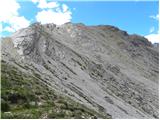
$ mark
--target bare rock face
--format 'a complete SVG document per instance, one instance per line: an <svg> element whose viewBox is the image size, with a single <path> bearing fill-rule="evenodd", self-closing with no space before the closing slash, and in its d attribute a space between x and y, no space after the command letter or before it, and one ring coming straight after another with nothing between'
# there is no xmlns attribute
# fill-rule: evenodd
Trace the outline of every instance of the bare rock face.
<svg viewBox="0 0 160 120"><path fill-rule="evenodd" d="M34 76L33 72L39 75L44 82L49 87L68 96L74 100L79 102L99 112L103 112L112 116L112 118L158 118L159 114L158 113L159 108L158 99L158 92L159 58L159 53L149 41L142 36L134 35L130 35L126 32L112 26L86 26L83 24L75 24L69 23L59 26L52 24L41 25L40 23L36 23L26 28L18 31L8 38L2 39L2 60L6 61L7 63L15 66L26 73Z"/></svg>

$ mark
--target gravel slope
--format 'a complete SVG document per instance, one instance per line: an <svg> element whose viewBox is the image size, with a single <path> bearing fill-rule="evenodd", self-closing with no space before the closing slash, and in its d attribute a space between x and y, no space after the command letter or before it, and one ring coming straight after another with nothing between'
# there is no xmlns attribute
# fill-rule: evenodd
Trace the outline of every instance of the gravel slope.
<svg viewBox="0 0 160 120"><path fill-rule="evenodd" d="M143 37L138 35L128 35L127 32L121 30L115 27L106 25L94 26L86 26L82 24L75 24L69 23L59 26L52 24L43 25L36 23L29 27L18 31L11 36L2 40L2 59L10 64L15 66L20 70L30 75L34 76L33 72L40 75L44 82L51 88L68 96L74 100L83 104L99 112L104 112L111 115L114 118L158 118L159 114L158 113L159 106L158 101L158 89L159 83L158 79L159 71L159 53L149 41Z"/></svg>

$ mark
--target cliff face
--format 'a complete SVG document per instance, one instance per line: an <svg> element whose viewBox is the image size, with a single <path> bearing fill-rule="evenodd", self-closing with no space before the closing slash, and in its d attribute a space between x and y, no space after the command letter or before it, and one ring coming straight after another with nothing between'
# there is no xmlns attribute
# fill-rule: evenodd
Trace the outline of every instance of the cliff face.
<svg viewBox="0 0 160 120"><path fill-rule="evenodd" d="M29 27L18 31L11 36L2 40L2 59L5 64L14 66L15 67L26 75L32 76L39 75L38 81L46 85L50 89L69 97L73 100L82 104L100 113L103 113L109 115L113 118L158 118L158 111L159 107L158 100L158 89L159 83L158 79L159 71L159 54L148 40L143 37L136 35L129 35L124 31L112 26L103 25L99 26L86 26L82 24L75 24L69 23L59 26L52 24L43 25L36 23Z"/></svg>

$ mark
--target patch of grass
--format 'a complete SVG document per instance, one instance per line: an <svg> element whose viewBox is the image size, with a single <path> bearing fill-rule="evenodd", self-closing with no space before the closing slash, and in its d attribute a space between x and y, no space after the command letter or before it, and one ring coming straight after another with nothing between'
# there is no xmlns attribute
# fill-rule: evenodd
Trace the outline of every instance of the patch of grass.
<svg viewBox="0 0 160 120"><path fill-rule="evenodd" d="M1 80L1 96L2 100L1 105L2 109L1 110L1 118L10 119L26 119L51 118L107 118L107 116L100 114L93 110L88 108L83 105L78 103L67 97L63 95L58 94L52 89L51 89L41 82L42 80L41 76L38 74L34 73L34 76L30 76L20 71L16 68L4 62L2 62L2 66L1 67L2 71Z"/></svg>
<svg viewBox="0 0 160 120"><path fill-rule="evenodd" d="M10 110L10 106L8 102L3 100L2 98L1 103L1 110L2 112L6 112Z"/></svg>

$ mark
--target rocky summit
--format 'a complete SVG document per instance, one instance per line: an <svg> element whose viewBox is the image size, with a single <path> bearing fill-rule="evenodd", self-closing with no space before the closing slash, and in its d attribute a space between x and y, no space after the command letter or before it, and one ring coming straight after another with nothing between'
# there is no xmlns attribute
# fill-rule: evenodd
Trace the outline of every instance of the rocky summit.
<svg viewBox="0 0 160 120"><path fill-rule="evenodd" d="M43 25L39 23L35 23L26 28L21 29L10 36L2 39L1 44L2 55L1 60L1 78L2 90L1 94L2 118L114 118L159 118L159 101L158 92L159 82L158 78L159 74L159 50L145 38L138 35L130 35L116 27L108 25L88 26L81 23L76 24L68 23L58 26L54 24L47 24Z"/></svg>

